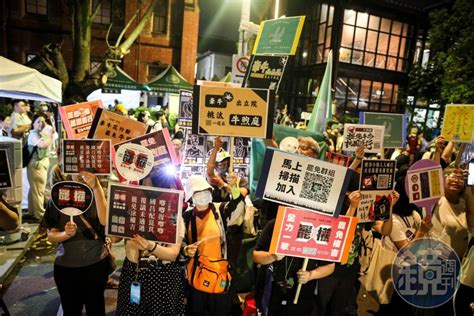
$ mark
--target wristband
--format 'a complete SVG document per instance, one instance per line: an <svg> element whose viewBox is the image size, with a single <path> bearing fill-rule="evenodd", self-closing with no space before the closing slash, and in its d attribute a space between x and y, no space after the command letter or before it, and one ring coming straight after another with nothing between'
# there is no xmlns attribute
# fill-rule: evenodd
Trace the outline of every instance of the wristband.
<svg viewBox="0 0 474 316"><path fill-rule="evenodd" d="M184 256L189 257L189 256L186 249L187 246L185 246L184 245L183 250L182 252Z"/></svg>

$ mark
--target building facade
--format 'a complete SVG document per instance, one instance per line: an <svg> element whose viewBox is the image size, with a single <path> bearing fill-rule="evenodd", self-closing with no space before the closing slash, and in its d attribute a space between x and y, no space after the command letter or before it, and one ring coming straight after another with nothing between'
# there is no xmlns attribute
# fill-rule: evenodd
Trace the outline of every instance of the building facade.
<svg viewBox="0 0 474 316"><path fill-rule="evenodd" d="M311 109L314 103L317 89L324 73L329 51L333 50L333 95L336 105L336 115L340 120L346 115L357 116L360 111L404 113L406 104L413 98L405 93L408 83L408 75L414 63L422 63L426 51L425 44L427 39L428 19L428 10L451 1L419 1L413 2L402 0L365 1L351 0L317 1L287 1L282 5L283 11L280 15L292 16L305 15L306 19L298 48L292 64L280 90L281 104L288 104L291 112L296 116L302 111ZM439 116L440 109L433 109L431 116Z"/></svg>
<svg viewBox="0 0 474 316"><path fill-rule="evenodd" d="M194 71L197 53L199 18L198 0L160 0L143 31L130 49L130 53L125 55L121 67L138 82L145 82L165 69L168 64L173 65L189 82L194 83ZM37 55L44 45L54 42L62 44L62 53L69 69L71 69L73 58L73 53L71 37L71 10L66 1L52 0L8 0L0 2L0 21L2 25L0 47L0 54L19 63L26 63ZM111 45L115 43L120 33L136 12L140 17L144 14L149 0L103 0L100 9L93 20L91 38L91 73L95 71L103 59L107 50L106 35L110 24L112 24L109 40ZM139 18L132 22L129 32L139 23Z"/></svg>

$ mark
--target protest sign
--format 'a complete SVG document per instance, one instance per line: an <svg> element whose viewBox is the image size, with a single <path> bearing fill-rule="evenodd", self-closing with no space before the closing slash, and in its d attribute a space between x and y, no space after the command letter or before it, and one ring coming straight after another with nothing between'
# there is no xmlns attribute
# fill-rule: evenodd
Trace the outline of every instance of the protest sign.
<svg viewBox="0 0 474 316"><path fill-rule="evenodd" d="M246 73L248 69L249 63L250 61L249 56L234 54L233 53L232 60L232 83L242 85L243 80Z"/></svg>
<svg viewBox="0 0 474 316"><path fill-rule="evenodd" d="M392 198L391 193L394 187L395 181L396 160L379 160L363 159L361 166L361 172L359 189L362 197L357 212L357 216L360 223L367 222L372 222L378 220L387 220L390 218Z"/></svg>
<svg viewBox="0 0 474 316"><path fill-rule="evenodd" d="M350 163L351 157L344 155L336 153L329 151L327 151L326 154L326 161L343 166L349 167L350 165Z"/></svg>
<svg viewBox="0 0 474 316"><path fill-rule="evenodd" d="M116 152L120 146L127 143L131 143L143 146L151 151L154 157L154 162L153 167L157 167L161 166L165 164L178 164L178 159L176 155L175 149L173 144L172 144L168 129L162 129L162 130L146 134L122 143L116 144L114 147Z"/></svg>
<svg viewBox="0 0 474 316"><path fill-rule="evenodd" d="M0 149L0 189L5 189L10 188L13 186L12 179L10 171L9 159L8 157L7 150L5 149Z"/></svg>
<svg viewBox="0 0 474 316"><path fill-rule="evenodd" d="M192 129L194 134L203 134L263 138L271 138L272 134L274 111L274 103L275 95L273 90L238 88L226 88L207 86L195 86L193 101L199 105L194 107L193 116L193 124Z"/></svg>
<svg viewBox="0 0 474 316"><path fill-rule="evenodd" d="M446 105L444 117L441 134L445 139L460 142L470 143L473 138L474 140L474 104L464 105L457 105L449 104L451 105Z"/></svg>
<svg viewBox="0 0 474 316"><path fill-rule="evenodd" d="M384 135L383 148L402 148L404 144L406 137L406 129L407 131L405 115L404 114L390 113L362 112L360 112L360 118L359 122L362 124L377 125L382 125L385 127L384 131Z"/></svg>
<svg viewBox="0 0 474 316"><path fill-rule="evenodd" d="M179 111L178 122L181 128L182 127L191 127L192 116L193 112L193 92L188 90L180 90L179 103Z"/></svg>
<svg viewBox="0 0 474 316"><path fill-rule="evenodd" d="M358 218L345 216L334 217L298 209L288 207L280 206L278 212L274 228L269 252L274 254L328 261L346 263L347 261L354 236Z"/></svg>
<svg viewBox="0 0 474 316"><path fill-rule="evenodd" d="M113 145L145 134L148 128L146 124L137 121L125 116L109 111L102 109L98 109L87 138L96 139L110 139Z"/></svg>
<svg viewBox="0 0 474 316"><path fill-rule="evenodd" d="M431 217L433 207L444 194L444 183L443 170L439 163L429 159L423 159L414 163L409 169L405 178L405 188L410 202L420 207L424 207L429 218Z"/></svg>
<svg viewBox="0 0 474 316"><path fill-rule="evenodd" d="M88 210L92 205L94 196L90 187L80 182L68 181L61 181L63 182L58 182L51 187L51 199L54 206L66 215L71 216L71 222L73 216L80 215Z"/></svg>
<svg viewBox="0 0 474 316"><path fill-rule="evenodd" d="M350 124L344 124L343 147L342 149L345 150L355 152L358 147L363 146L365 147L365 153L380 153L383 148L384 130L384 126L374 125Z"/></svg>
<svg viewBox="0 0 474 316"><path fill-rule="evenodd" d="M272 201L329 215L338 216L342 206L345 194L351 175L352 170L342 166L304 156L282 151L272 148L267 148L265 155L260 178L256 192L256 196Z"/></svg>
<svg viewBox="0 0 474 316"><path fill-rule="evenodd" d="M149 149L143 146L133 143L126 143L121 145L120 145L116 151L115 158L115 166L120 175L126 179L132 181L137 181L142 179L150 173L154 165L154 159L153 152Z"/></svg>
<svg viewBox="0 0 474 316"><path fill-rule="evenodd" d="M99 108L103 108L102 102L99 99L94 101L86 102L65 106L59 106L58 111L62 122L67 134L68 138L82 139L87 137L92 124L96 113Z"/></svg>
<svg viewBox="0 0 474 316"><path fill-rule="evenodd" d="M66 174L77 174L83 171L89 172L98 175L109 175L111 172L111 141L109 140L70 139L63 139L62 148L62 172Z"/></svg>
<svg viewBox="0 0 474 316"><path fill-rule="evenodd" d="M177 220L181 218L183 194L182 191L173 190L141 186L140 187L117 184L110 183L108 189L108 199L106 231L106 235L124 238L133 238L133 234L139 234L147 239L167 243L174 244L178 242Z"/></svg>
<svg viewBox="0 0 474 316"><path fill-rule="evenodd" d="M270 54L279 55L295 55L297 47L305 19L305 16L298 16L294 17L288 17L263 21L260 25L252 55Z"/></svg>
<svg viewBox="0 0 474 316"><path fill-rule="evenodd" d="M252 55L250 65L247 69L243 82L242 87L249 88L258 88L275 90L277 92L287 64L288 56L276 56L256 55Z"/></svg>

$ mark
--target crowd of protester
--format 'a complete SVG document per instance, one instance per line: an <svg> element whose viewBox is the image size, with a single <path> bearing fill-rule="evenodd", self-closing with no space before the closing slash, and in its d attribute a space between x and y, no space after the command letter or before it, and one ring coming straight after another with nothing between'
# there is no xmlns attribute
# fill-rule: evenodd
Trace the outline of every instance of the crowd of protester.
<svg viewBox="0 0 474 316"><path fill-rule="evenodd" d="M397 160L396 185L391 198L392 214L388 220L358 225L347 263L343 264L323 261L310 260L306 269L301 269L303 259L289 256L284 257L269 252L275 222L277 203L259 200L251 201L259 210L259 217L266 220L253 222L259 232L255 247L251 250L256 269L252 290L258 310L264 315L357 315L357 294L362 286L359 280L370 264L370 255L364 247L364 240L368 234L380 240L383 248L394 253L416 240L428 236L441 240L453 248L460 259L473 255L474 209L474 188L466 185L467 166L459 161L465 147L446 140L440 135L428 143L416 129L411 129L407 138L407 147L394 150L385 150L382 156ZM236 315L234 306L240 304L233 282L239 278L239 257L245 235L243 229L249 192L248 179L232 170L232 155L223 149L223 140L217 136L204 173L190 177L183 186L177 175L166 178L155 174L141 183L151 186L184 190L183 217L177 220L178 244L172 245L158 243L138 235L125 242L125 256L118 289L117 315ZM86 173L76 176L73 180L86 183L94 192L94 206L74 223L50 202L45 203L44 191L49 169L49 153L53 150L55 128L49 111L42 110L30 116L26 101L15 101L9 125L4 127L5 117L1 117L2 132L23 141L33 154L27 167L30 184L29 211L46 228L49 241L60 244L54 266L54 276L65 315L80 315L84 305L88 315L105 315L104 294L109 272L106 265L108 252L105 245L106 200L102 184L95 175ZM420 208L409 202L404 182L409 167L422 158L435 160L444 168L445 194L434 208L432 221L428 220ZM429 311L434 315L452 314L455 305L457 315L472 315L469 305L474 297L472 257L471 265L461 278L461 285L454 299ZM227 277L223 291L207 292L195 281L197 267L204 258L210 258L219 262ZM360 166L362 159L377 159L381 157L366 154L360 147L351 158L351 167L354 171L341 215L355 216L361 197L359 190ZM136 119L148 125L154 130L169 128L180 157L184 135L177 125L170 124L164 110L153 120L147 110L139 111ZM384 298L376 297L380 304L379 313L411 315L424 312L404 302L393 289L385 293ZM320 144L310 137L300 137L295 152L316 159L325 159L320 151ZM326 129L325 141L329 152L341 153L343 124ZM2 229L11 229L18 224L18 219L3 198L0 202L0 224ZM133 302L132 287L140 285L141 300L138 305ZM52 181L61 181L67 178L54 166ZM131 115L118 101L113 110L124 115ZM285 113L278 113L277 122L290 125ZM299 302L293 304L297 284L302 284ZM112 242L122 242L113 237Z"/></svg>

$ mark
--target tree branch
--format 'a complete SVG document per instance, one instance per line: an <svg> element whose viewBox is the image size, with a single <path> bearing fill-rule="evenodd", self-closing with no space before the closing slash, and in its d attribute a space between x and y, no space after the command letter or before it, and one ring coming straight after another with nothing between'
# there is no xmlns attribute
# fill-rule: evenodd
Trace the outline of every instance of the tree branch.
<svg viewBox="0 0 474 316"><path fill-rule="evenodd" d="M92 13L90 19L91 21L94 20L94 19L98 13L102 4L102 0L98 0L96 7L92 10Z"/></svg>
<svg viewBox="0 0 474 316"><path fill-rule="evenodd" d="M139 12L138 8L136 12L130 20L126 25L122 31L117 39L115 46L114 46L115 48L119 46L122 39L128 29L131 25L132 23L137 17L139 13Z"/></svg>

